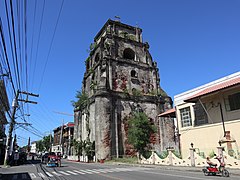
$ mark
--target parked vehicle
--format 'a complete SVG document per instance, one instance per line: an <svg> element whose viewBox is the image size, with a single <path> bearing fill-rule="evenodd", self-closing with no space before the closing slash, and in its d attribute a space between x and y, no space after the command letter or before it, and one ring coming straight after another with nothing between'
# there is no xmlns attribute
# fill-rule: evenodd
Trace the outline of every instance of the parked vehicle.
<svg viewBox="0 0 240 180"><path fill-rule="evenodd" d="M41 158L41 162L44 164L45 164L49 161L48 157L49 153L44 153Z"/></svg>

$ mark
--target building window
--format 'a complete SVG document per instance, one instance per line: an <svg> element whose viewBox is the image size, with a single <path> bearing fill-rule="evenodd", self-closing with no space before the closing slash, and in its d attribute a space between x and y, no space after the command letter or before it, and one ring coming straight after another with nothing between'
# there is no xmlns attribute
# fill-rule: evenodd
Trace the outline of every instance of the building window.
<svg viewBox="0 0 240 180"><path fill-rule="evenodd" d="M191 116L190 107L185 107L187 108L180 109L181 121L182 127L185 127L193 125L192 124Z"/></svg>
<svg viewBox="0 0 240 180"><path fill-rule="evenodd" d="M134 60L135 58L135 53L132 49L128 48L126 48L123 53L123 58L126 59Z"/></svg>
<svg viewBox="0 0 240 180"><path fill-rule="evenodd" d="M196 126L203 125L208 123L208 118L207 114L202 106L198 101L193 107L194 108L195 120L194 125ZM203 105L205 106L204 103Z"/></svg>
<svg viewBox="0 0 240 180"><path fill-rule="evenodd" d="M131 77L137 78L137 74L135 70L132 70L131 73Z"/></svg>
<svg viewBox="0 0 240 180"><path fill-rule="evenodd" d="M225 102L227 111L232 111L240 109L240 92L233 94L228 96L228 97Z"/></svg>

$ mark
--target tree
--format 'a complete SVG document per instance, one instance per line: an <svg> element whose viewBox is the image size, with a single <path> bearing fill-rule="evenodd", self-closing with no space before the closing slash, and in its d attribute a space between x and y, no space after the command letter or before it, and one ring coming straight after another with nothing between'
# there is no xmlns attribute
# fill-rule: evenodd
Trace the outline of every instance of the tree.
<svg viewBox="0 0 240 180"><path fill-rule="evenodd" d="M44 148L42 140L40 140L36 142L36 148L38 152L40 152L44 151Z"/></svg>
<svg viewBox="0 0 240 180"><path fill-rule="evenodd" d="M95 154L95 141L91 142L88 138L85 142L84 140L84 151L86 155L88 158L88 160L92 161Z"/></svg>
<svg viewBox="0 0 240 180"><path fill-rule="evenodd" d="M89 139L82 141L83 140L79 141L78 141L74 139L72 142L72 144L75 150L76 155L78 156L78 160L81 158L79 157L83 155L83 154L88 157L88 160L92 161L95 154L95 141L92 142L91 143Z"/></svg>
<svg viewBox="0 0 240 180"><path fill-rule="evenodd" d="M72 104L74 107L75 108L82 110L86 107L87 107L89 103L89 99L87 94L83 92L83 94L81 91L77 91L75 98L77 98L77 101L72 101Z"/></svg>
<svg viewBox="0 0 240 180"><path fill-rule="evenodd" d="M38 152L49 151L51 151L51 142L52 144L51 140L53 139L52 135L47 135L49 136L44 136L43 139L36 142L36 148Z"/></svg>
<svg viewBox="0 0 240 180"><path fill-rule="evenodd" d="M89 118L90 114L89 109L90 103L89 99L88 94L87 95L84 91L83 94L81 91L77 91L76 95L77 101L72 101L72 106L73 104L74 108L79 110L85 112L86 116L85 118L86 124L86 130L88 133L88 137L89 139L91 128L90 130L89 123Z"/></svg>
<svg viewBox="0 0 240 180"><path fill-rule="evenodd" d="M147 147L150 143L150 138L151 134L156 132L156 128L155 125L150 123L149 119L145 113L141 112L135 112L131 118L129 120L128 139L129 143L132 144L139 154L139 158L140 156L140 155L144 155L147 151L148 150Z"/></svg>
<svg viewBox="0 0 240 180"><path fill-rule="evenodd" d="M51 139L53 139L51 135L47 136L44 136L42 141L43 145L45 151L48 151L50 149L51 145Z"/></svg>
<svg viewBox="0 0 240 180"><path fill-rule="evenodd" d="M75 140L77 139L73 139L72 143L76 154L78 156L78 160L80 160L80 156L82 155L83 149L83 141L82 140L80 141Z"/></svg>

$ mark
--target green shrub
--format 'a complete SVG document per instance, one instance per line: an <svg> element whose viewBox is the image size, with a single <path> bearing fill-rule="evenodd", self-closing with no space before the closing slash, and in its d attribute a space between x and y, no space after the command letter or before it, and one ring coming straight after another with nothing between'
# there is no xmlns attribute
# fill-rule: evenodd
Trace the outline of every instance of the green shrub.
<svg viewBox="0 0 240 180"><path fill-rule="evenodd" d="M208 155L211 159L212 158L215 156L215 153L213 149Z"/></svg>
<svg viewBox="0 0 240 180"><path fill-rule="evenodd" d="M168 152L166 151L162 151L161 153L155 152L158 156L159 158L164 159L168 156Z"/></svg>

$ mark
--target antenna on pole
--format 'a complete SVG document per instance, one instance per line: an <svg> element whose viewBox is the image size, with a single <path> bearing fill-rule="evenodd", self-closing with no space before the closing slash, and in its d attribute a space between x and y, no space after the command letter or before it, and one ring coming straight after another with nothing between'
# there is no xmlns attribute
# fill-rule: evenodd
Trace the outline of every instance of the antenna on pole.
<svg viewBox="0 0 240 180"><path fill-rule="evenodd" d="M64 115L69 116L74 116L74 115L69 113L56 111L52 111L55 113Z"/></svg>

